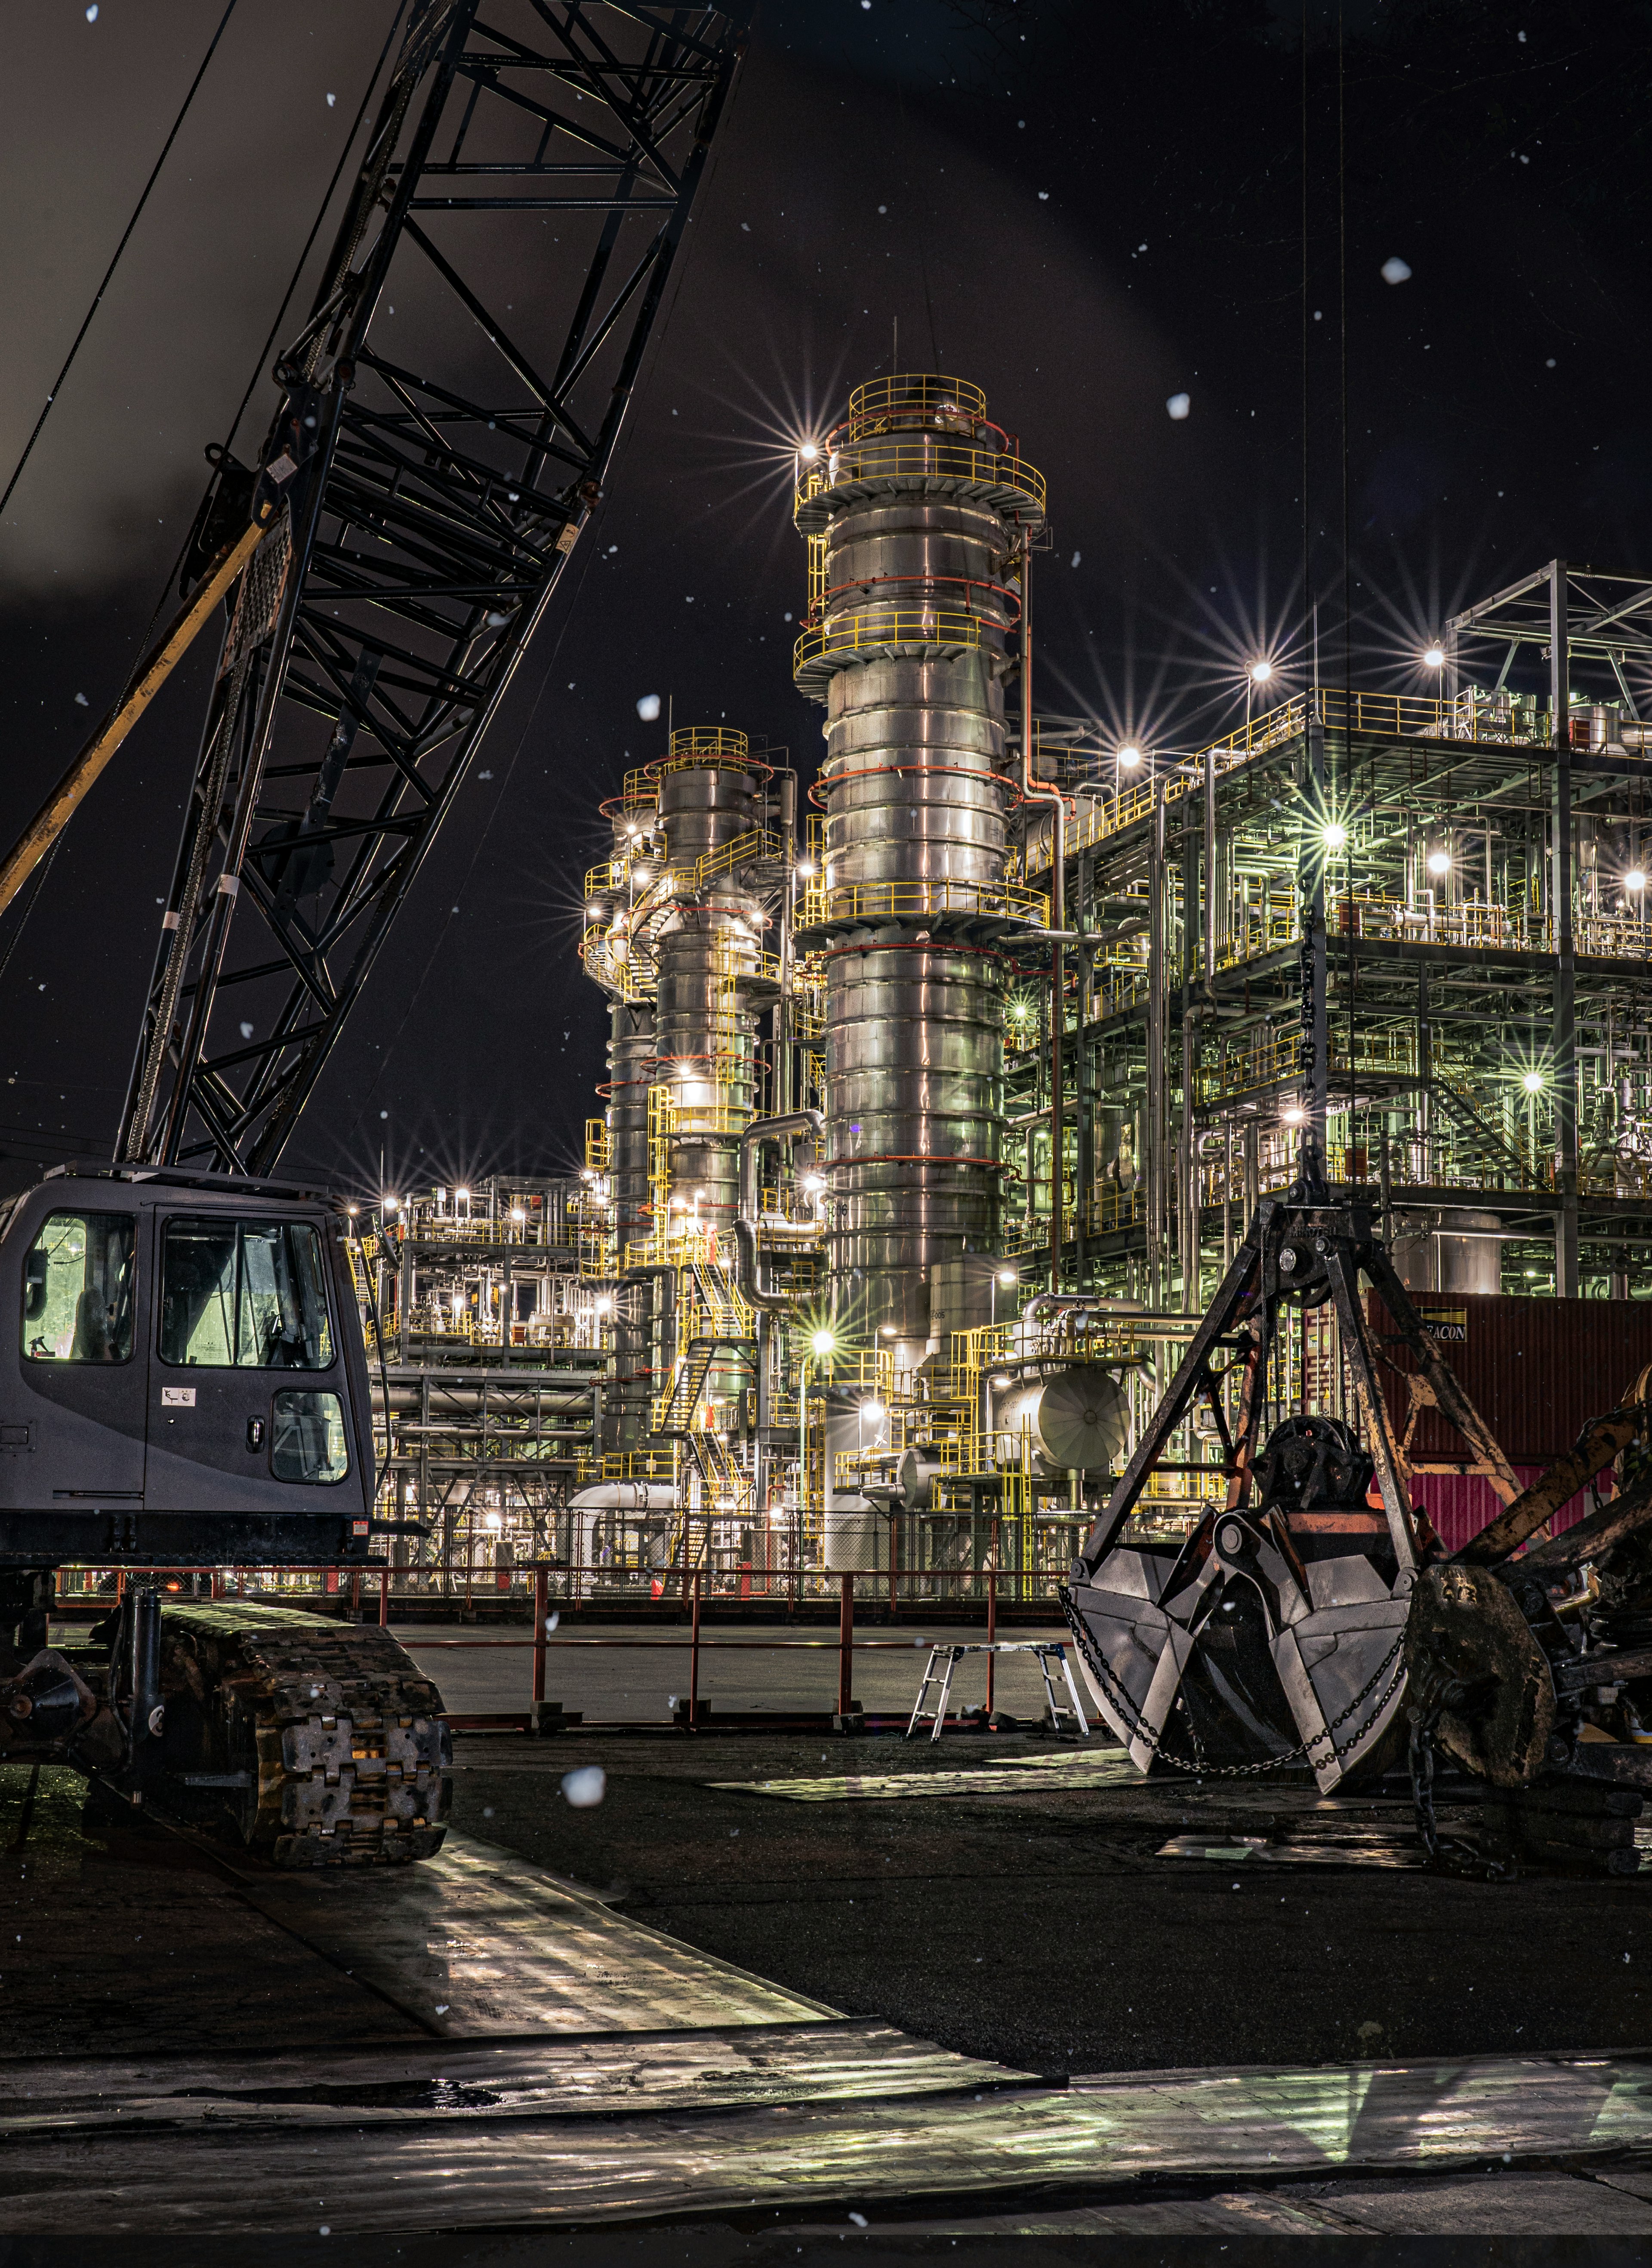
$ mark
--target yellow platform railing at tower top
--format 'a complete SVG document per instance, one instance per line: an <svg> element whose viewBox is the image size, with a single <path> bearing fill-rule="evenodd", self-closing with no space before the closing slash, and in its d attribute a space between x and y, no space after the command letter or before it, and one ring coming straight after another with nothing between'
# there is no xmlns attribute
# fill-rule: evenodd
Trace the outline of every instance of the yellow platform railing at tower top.
<svg viewBox="0 0 1652 2268"><path fill-rule="evenodd" d="M967 434L942 426L916 430L903 423L881 431L865 431L810 463L794 490L794 518L823 492L854 482L906 482L932 480L1022 498L1041 515L1047 504L1044 475L1013 452L982 446Z"/></svg>
<svg viewBox="0 0 1652 2268"><path fill-rule="evenodd" d="M895 416L909 420L916 416L976 422L986 419L987 396L978 385L950 374L930 372L891 372L862 382L852 390L849 399L850 416L844 430L854 436L874 421L880 423Z"/></svg>

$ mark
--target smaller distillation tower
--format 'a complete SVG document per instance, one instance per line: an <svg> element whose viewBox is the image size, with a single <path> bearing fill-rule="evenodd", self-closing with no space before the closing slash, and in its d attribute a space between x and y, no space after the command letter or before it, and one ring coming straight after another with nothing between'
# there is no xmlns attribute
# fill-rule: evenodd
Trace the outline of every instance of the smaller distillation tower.
<svg viewBox="0 0 1652 2268"><path fill-rule="evenodd" d="M733 1339L739 1323L723 1296L739 1199L739 1143L756 1110L757 1016L777 994L775 956L763 947L767 915L761 895L778 845L765 825L770 768L752 755L746 733L719 725L673 731L667 755L628 774L623 793L602 808L614 827L612 856L587 877L583 960L610 999L607 1177L612 1232L611 1270L627 1289L615 1312L616 1375L610 1445L632 1450L650 1435L690 1328ZM700 1393L703 1403L734 1405L744 1384L741 1360L723 1357L713 1365ZM697 1300L709 1313L684 1312Z"/></svg>

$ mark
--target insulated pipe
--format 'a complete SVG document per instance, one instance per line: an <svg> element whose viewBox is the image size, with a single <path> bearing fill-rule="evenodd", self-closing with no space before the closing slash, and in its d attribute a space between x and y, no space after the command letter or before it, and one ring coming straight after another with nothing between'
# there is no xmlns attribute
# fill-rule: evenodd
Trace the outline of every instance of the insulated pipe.
<svg viewBox="0 0 1652 2268"><path fill-rule="evenodd" d="M654 1343L653 1326L656 1321L660 1326L659 1351L662 1367L668 1380L675 1355L675 1318L677 1270L674 1265L656 1263L627 1270L618 1280L623 1284L647 1282L659 1284L663 1289L657 1299L651 1295L650 1334L644 1343L645 1350L652 1354ZM653 1395L645 1391L638 1399L645 1412ZM668 1350L666 1342L668 1336L671 1341Z"/></svg>
<svg viewBox="0 0 1652 2268"><path fill-rule="evenodd" d="M1021 793L1028 802L1049 802L1051 806L1051 869L1050 936L1052 945L1051 981L1050 1114L1051 1126L1051 1290L1059 1291L1062 1241L1063 1049L1065 1012L1065 799L1060 790L1036 785L1033 776L1032 633L1030 600L1030 538L1022 547L1021 567Z"/></svg>
<svg viewBox="0 0 1652 2268"><path fill-rule="evenodd" d="M818 1143L823 1136L824 1122L822 1112L810 1108L754 1121L742 1132L740 1146L740 1204L735 1224L739 1282L743 1297L761 1314L785 1314L793 1305L787 1295L763 1291L758 1280L756 1233L759 1206L758 1169L761 1147L765 1141L795 1141L811 1133Z"/></svg>
<svg viewBox="0 0 1652 2268"><path fill-rule="evenodd" d="M1140 1314L1146 1312L1141 1302L1126 1299L1116 1299L1084 1294L1059 1294L1045 1292L1035 1296L1021 1312L1021 1322L1033 1322L1044 1313L1076 1311L1110 1315Z"/></svg>

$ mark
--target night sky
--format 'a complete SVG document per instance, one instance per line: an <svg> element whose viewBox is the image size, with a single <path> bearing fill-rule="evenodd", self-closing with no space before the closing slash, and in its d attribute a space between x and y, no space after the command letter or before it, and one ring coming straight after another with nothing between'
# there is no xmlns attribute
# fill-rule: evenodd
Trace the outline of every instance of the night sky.
<svg viewBox="0 0 1652 2268"><path fill-rule="evenodd" d="M1039 567L1040 704L1169 748L1242 718L1245 662L1267 650L1289 683L1316 601L1323 675L1393 688L1424 689L1416 655L1445 614L1552 557L1646 572L1652 453L1644 400L1652 8L1645 0L1351 0L1335 8L1212 0L766 0L601 508L284 1163L361 1190L387 1187L572 1167L602 1067L603 1004L574 958L581 872L607 848L595 803L664 742L635 703L658 693L682 723L728 721L816 762L820 716L790 684L804 556L787 516L792 448L840 415L848 387L892 362L974 379L1049 482L1055 544ZM203 484L203 446L230 425L389 23L390 0L243 0L0 531L1 825L10 841L122 682ZM0 921L0 1187L20 1184L35 1161L108 1155L191 769L213 640L205 638L77 817L31 911ZM40 0L11 20L0 139L9 225L0 238L0 470L9 474L223 11L218 0ZM260 383L239 438L254 450L275 397ZM1302 543L1306 375L1309 558ZM1352 620L1343 622L1345 492Z"/></svg>

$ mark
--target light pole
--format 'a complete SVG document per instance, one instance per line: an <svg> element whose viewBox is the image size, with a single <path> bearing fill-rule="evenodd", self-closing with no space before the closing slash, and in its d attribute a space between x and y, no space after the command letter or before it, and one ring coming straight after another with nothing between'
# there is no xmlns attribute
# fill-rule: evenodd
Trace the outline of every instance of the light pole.
<svg viewBox="0 0 1652 2268"><path fill-rule="evenodd" d="M823 1329L813 1334L800 1366L799 1410L799 1451L797 1506L800 1525L799 1550L801 1547L800 1524L804 1509L807 1481L808 1403L812 1355L823 1366L829 1366L836 1346L835 1336ZM822 1512L827 1493L824 1473L822 1478Z"/></svg>
<svg viewBox="0 0 1652 2268"><path fill-rule="evenodd" d="M1436 721L1443 712L1446 703L1446 683L1444 674L1447 657L1443 647L1438 641L1433 641L1426 648L1421 657L1424 666L1436 674L1441 690L1435 695Z"/></svg>
<svg viewBox="0 0 1652 2268"><path fill-rule="evenodd" d="M1273 675L1273 664L1267 658L1260 658L1250 664L1247 672L1246 690L1246 748L1249 753L1251 741L1252 704L1255 689L1268 683Z"/></svg>

